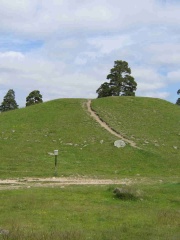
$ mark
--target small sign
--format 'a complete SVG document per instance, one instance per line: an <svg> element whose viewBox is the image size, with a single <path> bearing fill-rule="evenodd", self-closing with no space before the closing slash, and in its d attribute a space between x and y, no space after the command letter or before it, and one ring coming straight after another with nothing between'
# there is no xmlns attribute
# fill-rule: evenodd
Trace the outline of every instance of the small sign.
<svg viewBox="0 0 180 240"><path fill-rule="evenodd" d="M58 154L58 150L54 150L54 155L57 156Z"/></svg>

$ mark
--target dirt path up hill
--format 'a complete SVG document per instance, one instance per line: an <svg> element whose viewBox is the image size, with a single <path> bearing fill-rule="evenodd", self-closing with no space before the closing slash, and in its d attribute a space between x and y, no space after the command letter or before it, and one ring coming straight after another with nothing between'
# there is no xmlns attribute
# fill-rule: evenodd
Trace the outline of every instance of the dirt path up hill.
<svg viewBox="0 0 180 240"><path fill-rule="evenodd" d="M127 143L131 145L130 146L134 147L135 148L139 148L135 145L137 144L131 140L125 138L120 134L115 131L106 123L100 119L98 115L97 115L95 111L92 110L91 105L91 100L88 100L87 103L87 107L88 111L93 118L104 128L110 133L122 140Z"/></svg>

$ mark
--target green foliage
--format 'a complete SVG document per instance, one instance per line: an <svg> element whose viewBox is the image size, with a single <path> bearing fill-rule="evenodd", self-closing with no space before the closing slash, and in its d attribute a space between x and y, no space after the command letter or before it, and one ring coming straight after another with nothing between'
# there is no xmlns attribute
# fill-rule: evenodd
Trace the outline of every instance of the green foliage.
<svg viewBox="0 0 180 240"><path fill-rule="evenodd" d="M35 104L42 103L43 102L42 98L42 94L41 96L40 91L36 90L33 91L27 96L26 101L26 106L34 105Z"/></svg>
<svg viewBox="0 0 180 240"><path fill-rule="evenodd" d="M97 90L96 92L98 93L98 98L106 97L111 96L112 96L112 89L110 87L109 83L105 82L102 84L101 85Z"/></svg>
<svg viewBox="0 0 180 240"><path fill-rule="evenodd" d="M2 103L1 103L0 107L0 111L3 112L16 109L18 108L18 106L15 99L15 93L13 89L10 89L5 96Z"/></svg>
<svg viewBox="0 0 180 240"><path fill-rule="evenodd" d="M130 76L131 72L131 70L128 66L128 62L119 60L114 62L114 67L111 69L110 74L107 75L107 79L111 80L110 81L109 83L106 82L101 85L97 90L96 93L98 93L98 98L110 96L135 96L135 92L137 87L137 84L132 76Z"/></svg>
<svg viewBox="0 0 180 240"><path fill-rule="evenodd" d="M180 105L180 98L178 98L176 102L177 105ZM177 94L179 94L180 96L180 88L177 92Z"/></svg>

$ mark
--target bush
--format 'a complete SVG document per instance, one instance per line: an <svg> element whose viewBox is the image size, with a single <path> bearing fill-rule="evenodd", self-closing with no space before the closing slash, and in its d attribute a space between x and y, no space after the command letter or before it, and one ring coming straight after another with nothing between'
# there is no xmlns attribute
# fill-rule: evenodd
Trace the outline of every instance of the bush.
<svg viewBox="0 0 180 240"><path fill-rule="evenodd" d="M131 188L132 187L124 186L126 187L119 188L115 188L113 192L117 198L124 200L137 200L140 196L140 192Z"/></svg>

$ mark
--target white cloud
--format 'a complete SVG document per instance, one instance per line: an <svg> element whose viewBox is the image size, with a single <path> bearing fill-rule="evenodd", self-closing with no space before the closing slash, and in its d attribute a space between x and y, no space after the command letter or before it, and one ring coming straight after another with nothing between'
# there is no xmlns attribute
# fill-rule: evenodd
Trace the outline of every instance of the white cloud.
<svg viewBox="0 0 180 240"><path fill-rule="evenodd" d="M176 70L178 71L169 72L167 76L167 79L171 82L175 82L180 83L180 70Z"/></svg>
<svg viewBox="0 0 180 240"><path fill-rule="evenodd" d="M89 44L94 46L97 49L99 49L99 52L103 54L108 54L117 49L121 49L126 46L130 45L134 42L130 39L130 36L126 35L119 35L121 36L116 35L114 36L105 36L93 38L89 39L88 42Z"/></svg>
<svg viewBox="0 0 180 240"><path fill-rule="evenodd" d="M5 31L14 31L20 34L35 37L41 37L60 32L67 34L84 33L94 33L98 34L98 32L116 32L122 29L125 30L126 28L133 27L140 24L146 26L152 24L165 24L163 23L173 24L177 23L180 17L177 6L172 5L167 8L157 5L156 1L148 0L135 0L137 1L128 0L124 1L120 0L113 0L109 1L103 0L98 1L94 0L90 1L86 0L83 1L71 0L62 1L58 0L51 0L53 1L45 0L41 1L37 0L22 0L24 1L16 0L13 1L9 0L0 0L1 29Z"/></svg>
<svg viewBox="0 0 180 240"><path fill-rule="evenodd" d="M37 0L0 0L0 14L1 18L0 31L1 35L0 42L0 85L3 90L7 88L18 88L19 92L34 90L34 87L43 91L45 100L60 97L96 97L96 90L106 79L106 77L113 65L115 60L123 60L127 61L138 84L138 89L137 94L143 96L155 96L169 99L172 83L179 84L180 53L179 39L180 33L180 29L177 23L180 21L180 4L171 1L165 2L157 0L138 0L134 1L130 0L113 0L109 1L105 0L65 0L45 0L41 1ZM40 46L34 46L39 39L41 43ZM23 48L27 41L27 47ZM2 92L0 92L0 97L2 98Z"/></svg>
<svg viewBox="0 0 180 240"><path fill-rule="evenodd" d="M16 59L17 60L25 58L24 57L24 56L21 52L9 51L7 52L2 52L4 53L0 52L0 59L5 59L3 60L8 59L10 60L13 59L11 60Z"/></svg>
<svg viewBox="0 0 180 240"><path fill-rule="evenodd" d="M163 43L153 44L148 47L148 51L153 53L153 55L151 59L152 63L157 64L166 64L171 66L176 65L176 66L180 64L180 47L179 43L174 43L172 39L171 41L173 42ZM177 41L179 38L178 33L177 35Z"/></svg>
<svg viewBox="0 0 180 240"><path fill-rule="evenodd" d="M161 77L155 70L151 68L147 68L142 66L142 67L131 68L134 70L132 70L133 72L133 76L138 80L136 81L141 81L146 82L151 85L156 83L160 81L162 81Z"/></svg>
<svg viewBox="0 0 180 240"><path fill-rule="evenodd" d="M147 67L143 67L139 68L133 68L133 75L138 83L139 83L139 89L144 90L146 90L145 89L147 85L147 89L159 89L165 86L165 82L164 82L162 77L154 70L156 69L145 68Z"/></svg>
<svg viewBox="0 0 180 240"><path fill-rule="evenodd" d="M75 64L80 65L84 65L88 62L87 61L84 57L77 56L74 62Z"/></svg>
<svg viewBox="0 0 180 240"><path fill-rule="evenodd" d="M142 67L140 68L133 68L133 75L138 85L137 90L137 95L140 96L160 98L165 99L169 97L170 95L171 94L167 91L163 91L165 90L168 84L167 83L166 78L162 77L159 73L157 73L155 69L151 68Z"/></svg>
<svg viewBox="0 0 180 240"><path fill-rule="evenodd" d="M50 61L40 58L36 59L35 56L30 56L19 53L12 53L6 52L4 53L0 53L0 84L6 85L8 89L9 88L15 88L20 89L27 94L31 91L35 89L41 89L45 96L45 99L59 98L66 97L74 97L78 98L82 97L87 98L96 96L95 91L97 85L97 81L96 77L85 74L73 72L73 73L64 72L64 68L69 67L62 62L58 61L53 63ZM23 99L20 104L21 106L25 104L25 99ZM22 55L23 59L18 57ZM92 95L92 88L94 88Z"/></svg>

